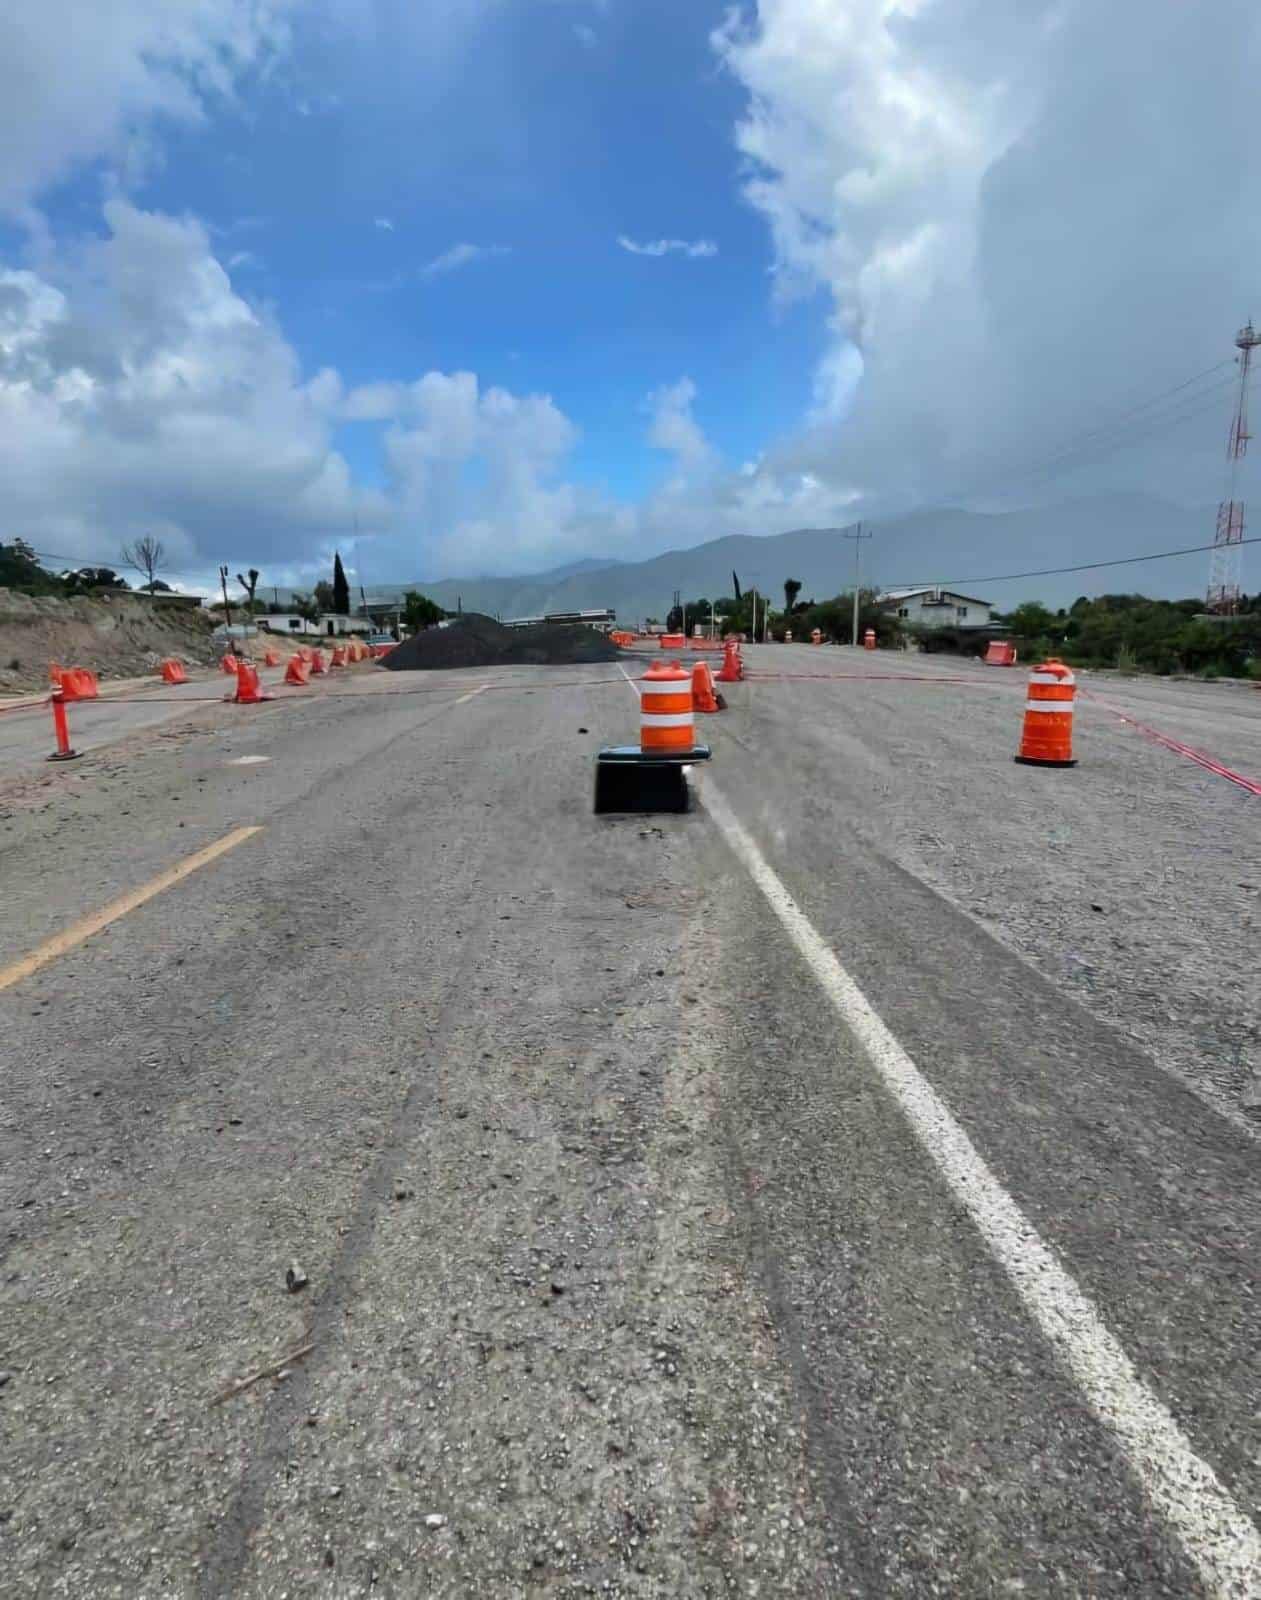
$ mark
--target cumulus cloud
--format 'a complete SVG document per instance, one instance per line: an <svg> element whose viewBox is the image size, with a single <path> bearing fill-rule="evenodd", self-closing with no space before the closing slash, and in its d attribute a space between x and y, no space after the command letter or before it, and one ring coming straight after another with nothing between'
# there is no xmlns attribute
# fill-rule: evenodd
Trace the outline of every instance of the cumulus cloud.
<svg viewBox="0 0 1261 1600"><path fill-rule="evenodd" d="M0 210L22 212L44 186L63 177L78 163L104 156L127 157L132 138L145 121L158 117L194 123L203 117L207 103L231 98L240 77L261 67L286 45L292 0L122 0L43 0L20 8L20 22L6 28L0 58L0 103L5 107L5 137L0 143Z"/></svg>
<svg viewBox="0 0 1261 1600"><path fill-rule="evenodd" d="M39 270L0 268L0 526L19 531L38 548L76 562L116 561L121 543L158 528L178 573L196 580L223 561L264 566L274 582L303 581L325 567L330 547L368 529L378 576L442 575L481 567L522 572L596 547L634 553L640 526L631 511L565 480L565 469L579 430L549 396L482 386L474 374L429 372L412 382L375 382L351 388L329 367L307 375L277 324L237 292L198 222L152 213L116 197L105 206L106 234L59 253ZM349 421L380 426L383 490L358 488L335 442L337 428Z"/></svg>
<svg viewBox="0 0 1261 1600"><path fill-rule="evenodd" d="M692 379L684 377L673 384L662 387L649 396L648 407L652 419L647 440L656 448L671 453L675 458L680 475L692 476L713 465L714 453L692 411L697 391Z"/></svg>
<svg viewBox="0 0 1261 1600"><path fill-rule="evenodd" d="M1014 7L1006 0L863 0L827 7L811 0L759 0L755 14L728 18L714 45L748 96L736 139L747 164L745 196L768 222L780 295L826 291L833 309L833 336L817 367L812 425L768 465L813 472L839 487L859 485L875 503L955 497L978 505L1051 498L1079 489L1139 484L1194 501L1217 498L1225 404L1212 405L1161 435L1140 429L1049 465L1059 442L1229 355L1234 328L1252 310L1261 226L1261 170L1237 156L1250 142L1250 85L1261 62L1261 13L1221 0L1199 7L1051 0Z"/></svg>
<svg viewBox="0 0 1261 1600"><path fill-rule="evenodd" d="M500 245L482 246L462 241L429 262L422 269L422 276L431 278L456 271L477 261L511 254L510 247Z"/></svg>
<svg viewBox="0 0 1261 1600"><path fill-rule="evenodd" d="M381 230L391 232L395 231L395 224L390 218L381 216L374 219L374 223L375 227Z"/></svg>
<svg viewBox="0 0 1261 1600"><path fill-rule="evenodd" d="M346 463L331 446L332 421L343 387L331 371L304 381L295 356L277 328L236 294L199 224L143 211L118 198L104 208L109 233L36 272L0 270L0 525L21 530L39 548L87 560L111 558L120 543L159 524L175 561L191 565L228 551L268 561L353 525L354 514L376 512L380 496L354 490Z"/></svg>
<svg viewBox="0 0 1261 1600"><path fill-rule="evenodd" d="M705 239L690 242L685 240L664 238L651 241L638 242L624 235L618 235L617 242L622 249L634 255L659 258L673 253L678 253L690 258L708 258L718 255L718 247L713 241Z"/></svg>

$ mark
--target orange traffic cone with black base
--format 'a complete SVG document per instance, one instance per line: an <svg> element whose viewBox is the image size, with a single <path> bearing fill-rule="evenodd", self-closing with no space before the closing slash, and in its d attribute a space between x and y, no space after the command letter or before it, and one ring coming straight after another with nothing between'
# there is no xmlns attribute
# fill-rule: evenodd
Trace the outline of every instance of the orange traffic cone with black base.
<svg viewBox="0 0 1261 1600"><path fill-rule="evenodd" d="M1071 767L1077 765L1072 753L1072 730L1075 690L1075 677L1070 667L1053 658L1035 667L1030 676L1019 755L1014 759L1021 764L1057 767Z"/></svg>
<svg viewBox="0 0 1261 1600"><path fill-rule="evenodd" d="M304 686L309 683L308 669L307 664L301 655L296 653L289 659L284 679L285 684Z"/></svg>
<svg viewBox="0 0 1261 1600"><path fill-rule="evenodd" d="M715 713L722 709L715 692L713 679L708 664L702 661L693 665L691 686L694 711L704 713Z"/></svg>

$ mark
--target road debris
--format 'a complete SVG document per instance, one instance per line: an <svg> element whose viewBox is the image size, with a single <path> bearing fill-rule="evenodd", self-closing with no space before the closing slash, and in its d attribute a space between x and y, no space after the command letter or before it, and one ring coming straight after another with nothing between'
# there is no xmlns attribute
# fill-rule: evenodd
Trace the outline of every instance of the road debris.
<svg viewBox="0 0 1261 1600"><path fill-rule="evenodd" d="M214 1397L210 1402L211 1406L218 1405L250 1388L257 1383L269 1377L276 1376L295 1363L310 1354L314 1348L314 1343L308 1343L297 1350L262 1368L243 1379L229 1386Z"/></svg>

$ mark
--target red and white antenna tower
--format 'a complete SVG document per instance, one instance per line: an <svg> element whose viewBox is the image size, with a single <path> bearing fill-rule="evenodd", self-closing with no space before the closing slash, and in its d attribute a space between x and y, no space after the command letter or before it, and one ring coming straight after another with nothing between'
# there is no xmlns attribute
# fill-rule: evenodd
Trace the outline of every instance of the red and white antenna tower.
<svg viewBox="0 0 1261 1600"><path fill-rule="evenodd" d="M1215 539L1211 554L1206 609L1217 614L1232 615L1237 612L1241 596L1242 544L1244 533L1244 502L1236 498L1239 463L1246 454L1249 437L1247 408L1250 365L1253 350L1261 341L1250 320L1237 334L1235 342L1239 350L1240 381L1236 408L1230 432L1227 454L1229 464L1228 497L1219 506Z"/></svg>

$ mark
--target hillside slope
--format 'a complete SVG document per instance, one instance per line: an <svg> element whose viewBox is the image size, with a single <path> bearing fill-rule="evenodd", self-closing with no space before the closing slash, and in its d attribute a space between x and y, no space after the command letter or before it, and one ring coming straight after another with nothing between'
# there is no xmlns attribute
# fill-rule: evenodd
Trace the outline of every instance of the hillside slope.
<svg viewBox="0 0 1261 1600"><path fill-rule="evenodd" d="M210 664L216 657L211 638L212 622L206 613L125 596L67 599L25 596L0 587L0 694L28 693L47 686L49 661L90 668L103 678L137 676L153 670L164 656L178 656L187 664Z"/></svg>

